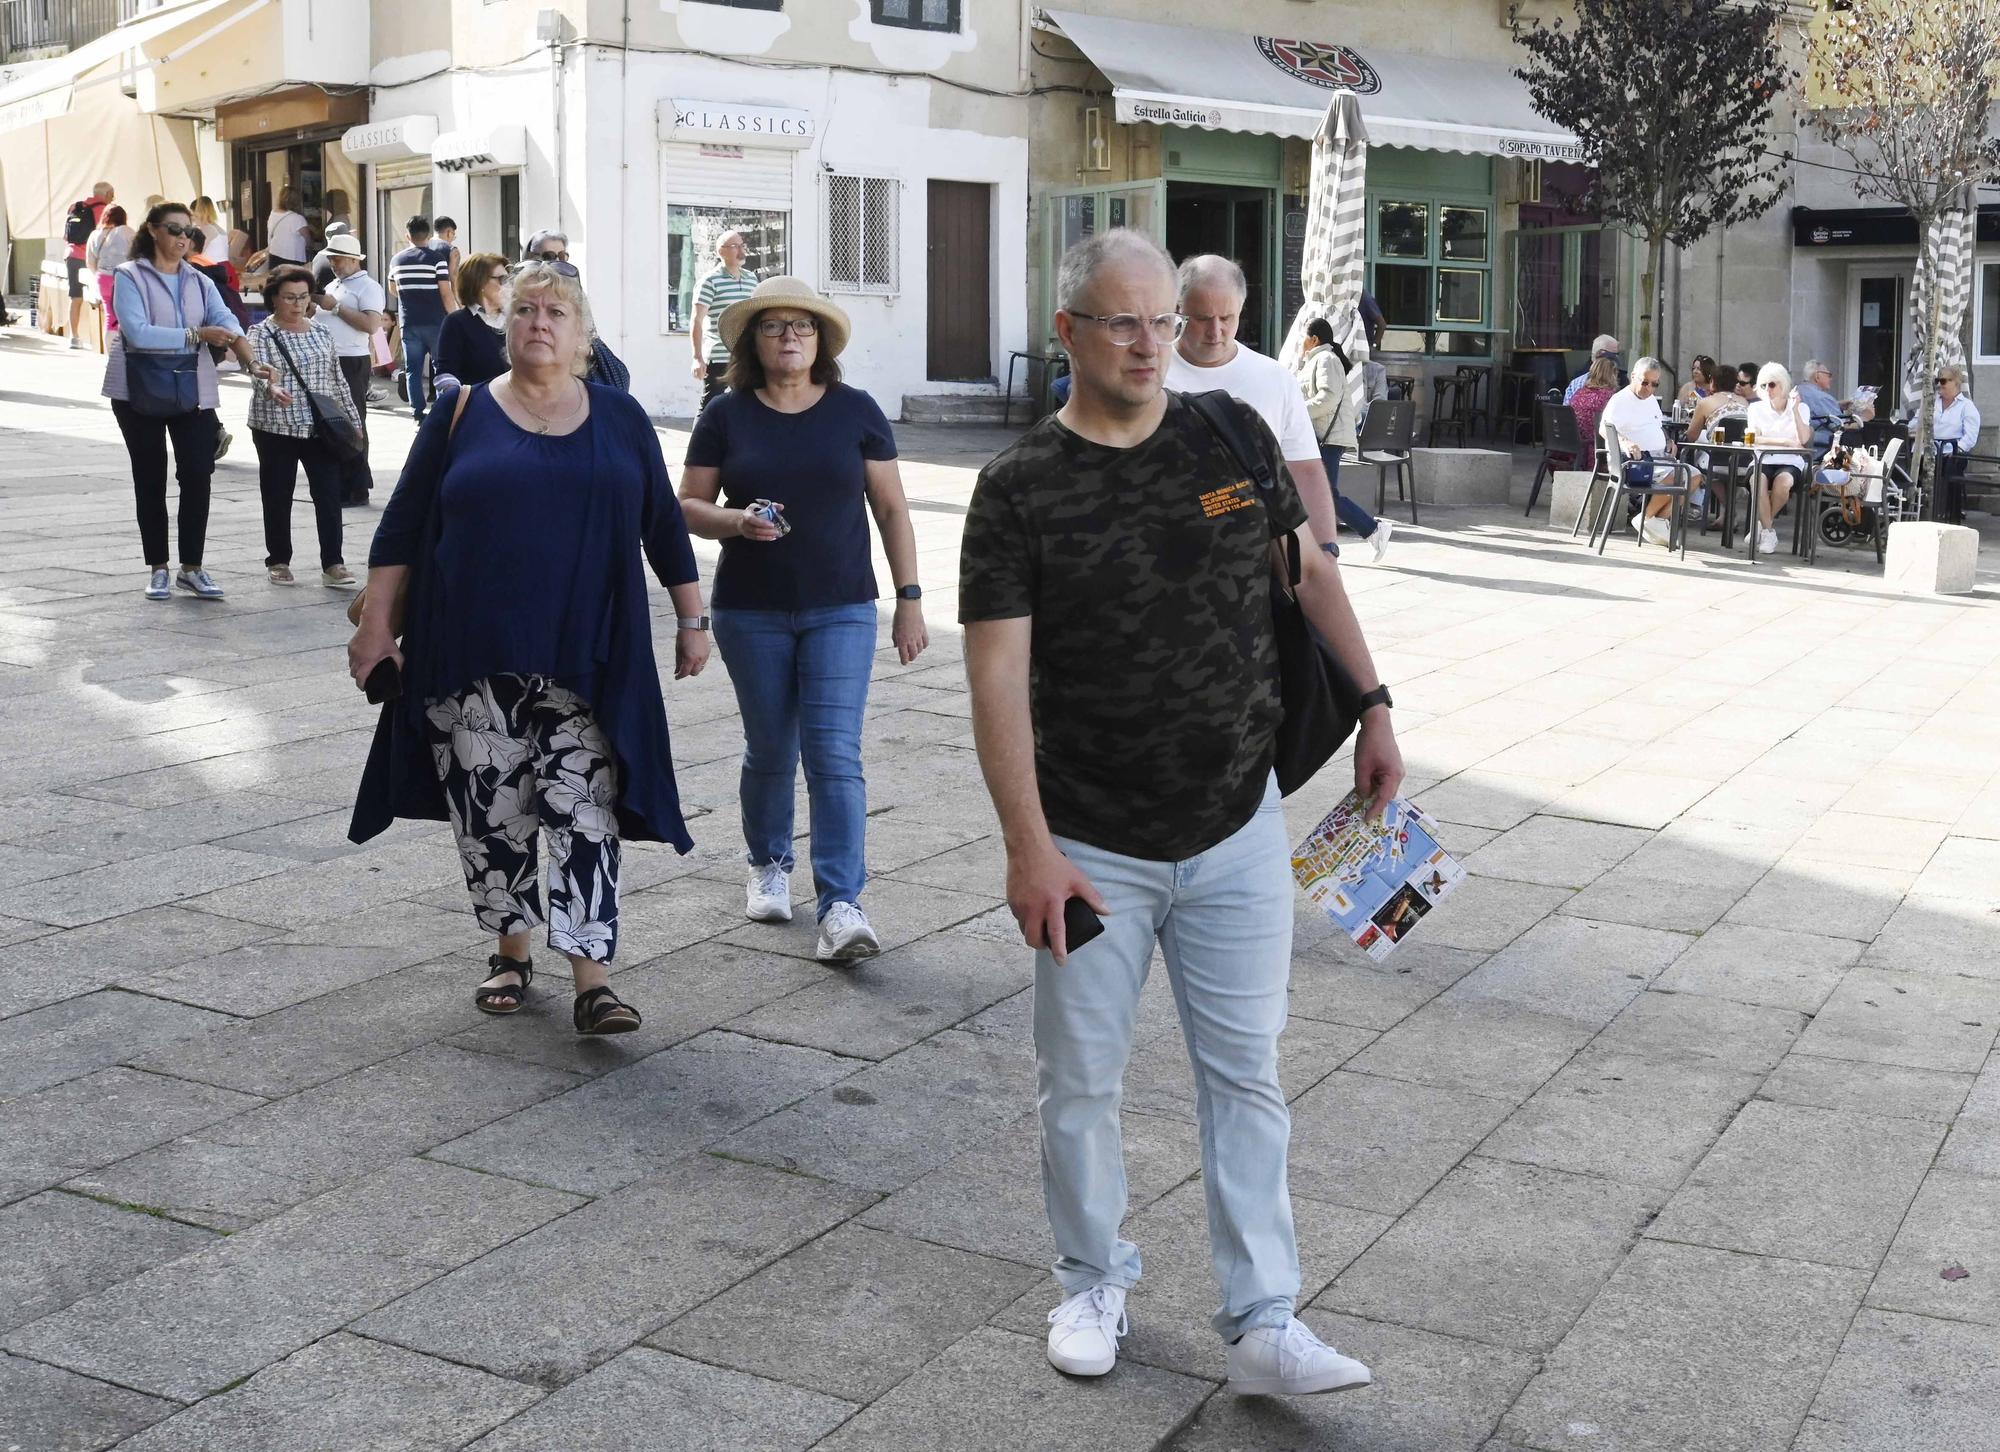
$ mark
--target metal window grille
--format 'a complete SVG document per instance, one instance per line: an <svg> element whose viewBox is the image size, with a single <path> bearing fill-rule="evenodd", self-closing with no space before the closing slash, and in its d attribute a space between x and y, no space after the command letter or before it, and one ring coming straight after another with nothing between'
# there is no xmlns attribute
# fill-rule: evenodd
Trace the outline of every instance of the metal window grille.
<svg viewBox="0 0 2000 1452"><path fill-rule="evenodd" d="M824 178L824 245L823 290L893 296L900 290L899 249L900 181L888 177L828 174Z"/></svg>
<svg viewBox="0 0 2000 1452"><path fill-rule="evenodd" d="M951 31L959 30L960 0L872 0L872 17L876 23L916 29Z"/></svg>

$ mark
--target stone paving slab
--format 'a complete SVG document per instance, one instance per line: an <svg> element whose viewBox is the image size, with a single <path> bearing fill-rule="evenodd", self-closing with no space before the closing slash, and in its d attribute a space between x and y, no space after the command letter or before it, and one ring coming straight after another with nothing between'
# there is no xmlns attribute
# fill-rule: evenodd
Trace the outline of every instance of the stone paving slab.
<svg viewBox="0 0 2000 1452"><path fill-rule="evenodd" d="M858 1402L871 1402L1047 1276L1027 1267L852 1224L839 1227L670 1323L647 1340L648 1345Z"/></svg>
<svg viewBox="0 0 2000 1452"><path fill-rule="evenodd" d="M145 1273L0 1338L4 1349L86 1373L112 1375L124 1386L186 1401L209 1396L407 1292L577 1206L577 1197L440 1165L407 1160L220 1243Z"/></svg>
<svg viewBox="0 0 2000 1452"><path fill-rule="evenodd" d="M2000 984L1861 968L1851 972L1817 1015L1799 1045L1802 1051L1831 1057L1938 1070L1977 1071L2000 1033Z"/></svg>
<svg viewBox="0 0 2000 1452"><path fill-rule="evenodd" d="M1613 1271L1664 1198L1661 1191L1475 1157L1458 1166L1419 1206L1389 1229L1313 1303L1324 1309L1528 1351L1555 1346Z"/></svg>
<svg viewBox="0 0 2000 1452"><path fill-rule="evenodd" d="M0 1105L0 1203L25 1196L259 1105L261 1099L208 1085L118 1068L76 1079Z"/></svg>
<svg viewBox="0 0 2000 1452"><path fill-rule="evenodd" d="M1866 1298L1869 1306L2000 1327L2000 1236L2000 1180L1940 1169L1928 1177L1899 1228ZM1966 1277L1946 1280L1943 1273L1956 1267L1970 1271Z"/></svg>
<svg viewBox="0 0 2000 1452"><path fill-rule="evenodd" d="M542 1399L540 1393L518 1383L355 1336L336 1333L264 1369L243 1383L165 1420L121 1445L123 1452L271 1452L275 1449L338 1449L342 1452L450 1452Z"/></svg>
<svg viewBox="0 0 2000 1452"><path fill-rule="evenodd" d="M230 1017L136 993L106 989L51 1004L0 1022L0 1098L16 1098L114 1065L142 1050L176 1043L230 1023Z"/></svg>
<svg viewBox="0 0 2000 1452"><path fill-rule="evenodd" d="M38 1452L99 1452L179 1410L176 1402L146 1395L20 1357L0 1354L0 1446Z"/></svg>
<svg viewBox="0 0 2000 1452"><path fill-rule="evenodd" d="M0 1209L0 1242L9 1248L0 1263L0 1332L47 1316L90 1294L199 1249L216 1238L211 1232L140 1211L102 1203L74 1194L48 1191Z"/></svg>
<svg viewBox="0 0 2000 1452"><path fill-rule="evenodd" d="M549 1388L568 1383L682 1313L859 1212L872 1198L852 1189L706 1155L694 1155L655 1179L639 1182L513 1241L504 1254L475 1262L360 1320L354 1328L371 1336ZM469 1178L512 1184L499 1177L452 1170ZM676 1227L701 1227L699 1235L675 1234Z"/></svg>
<svg viewBox="0 0 2000 1452"><path fill-rule="evenodd" d="M1554 1452L1580 1452L1615 1445L1623 1452L1751 1452L1787 1445L1820 1386L1864 1290L1866 1273L1787 1260L1648 1241L1634 1249L1506 1414L1498 1430L1511 1444Z"/></svg>
<svg viewBox="0 0 2000 1452"><path fill-rule="evenodd" d="M481 1452L537 1452L554 1447L577 1452L725 1452L752 1447L775 1452L803 1452L855 1411L851 1403L638 1346L621 1354L471 1446Z"/></svg>
<svg viewBox="0 0 2000 1452"><path fill-rule="evenodd" d="M1945 1449L1975 1449L1991 1445L2000 1412L2000 1332L1989 1326L1966 1325L1865 1310L1857 1318L1793 1446L1800 1452L1941 1452Z"/></svg>

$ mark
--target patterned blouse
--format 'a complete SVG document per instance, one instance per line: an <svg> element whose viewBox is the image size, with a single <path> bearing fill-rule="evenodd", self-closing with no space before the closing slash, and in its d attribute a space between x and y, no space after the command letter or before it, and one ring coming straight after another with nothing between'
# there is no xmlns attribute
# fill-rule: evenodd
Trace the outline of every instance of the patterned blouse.
<svg viewBox="0 0 2000 1452"><path fill-rule="evenodd" d="M317 320L303 333L282 329L275 318L267 318L249 331L248 338L256 358L276 369L278 384L291 395L290 405L279 406L261 386L253 395L248 420L250 429L300 438L311 437L315 431L314 415L297 375L303 375L308 388L334 397L347 419L360 426L348 384L341 373L331 331ZM276 338L283 337L282 354Z"/></svg>

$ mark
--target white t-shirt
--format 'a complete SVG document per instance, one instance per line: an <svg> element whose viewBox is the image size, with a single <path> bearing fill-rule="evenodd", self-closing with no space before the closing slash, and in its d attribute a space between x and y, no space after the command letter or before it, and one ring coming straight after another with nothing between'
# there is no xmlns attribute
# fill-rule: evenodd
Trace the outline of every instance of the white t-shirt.
<svg viewBox="0 0 2000 1452"><path fill-rule="evenodd" d="M307 246L308 224L303 216L291 211L273 211L268 221L269 251L275 256L303 264L308 254Z"/></svg>
<svg viewBox="0 0 2000 1452"><path fill-rule="evenodd" d="M381 284L361 270L346 278L336 277L327 287L326 294L339 305L363 311L386 311L386 297ZM370 335L353 327L331 310L319 314L333 336L337 354L344 357L369 356L371 348Z"/></svg>
<svg viewBox="0 0 2000 1452"><path fill-rule="evenodd" d="M1647 455L1664 456L1667 452L1663 414L1656 401L1650 398L1642 398L1628 387L1618 390L1605 405L1600 418L1600 425L1609 424L1616 430L1622 444L1636 446Z"/></svg>
<svg viewBox="0 0 2000 1452"><path fill-rule="evenodd" d="M1776 409L1761 398L1751 400L1746 411L1746 425L1760 443L1793 443L1806 444L1810 438L1809 417L1805 432L1801 432L1798 415L1801 410L1796 406L1788 404ZM1799 469L1805 468L1804 454L1776 453L1758 455L1758 462L1764 466L1784 465Z"/></svg>
<svg viewBox="0 0 2000 1452"><path fill-rule="evenodd" d="M1165 385L1178 392L1189 393L1222 390L1254 408L1277 438L1286 461L1321 462L1318 443L1297 378L1279 362L1239 344L1232 360L1215 368L1191 365L1176 349L1170 354Z"/></svg>

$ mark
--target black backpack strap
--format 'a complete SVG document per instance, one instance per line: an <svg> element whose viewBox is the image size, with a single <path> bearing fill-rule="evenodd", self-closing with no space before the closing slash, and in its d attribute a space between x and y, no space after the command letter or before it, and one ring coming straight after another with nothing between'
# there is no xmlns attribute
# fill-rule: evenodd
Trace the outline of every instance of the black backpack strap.
<svg viewBox="0 0 2000 1452"><path fill-rule="evenodd" d="M1197 413L1215 434L1238 468L1253 481L1275 534L1276 517L1273 511L1276 482L1267 457L1244 424L1241 404L1223 390L1181 394L1182 401ZM1295 587L1301 579L1302 569L1295 531L1286 531L1283 536L1289 584Z"/></svg>

